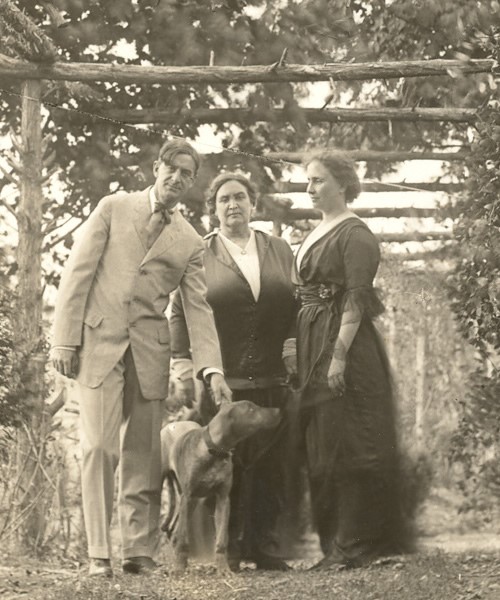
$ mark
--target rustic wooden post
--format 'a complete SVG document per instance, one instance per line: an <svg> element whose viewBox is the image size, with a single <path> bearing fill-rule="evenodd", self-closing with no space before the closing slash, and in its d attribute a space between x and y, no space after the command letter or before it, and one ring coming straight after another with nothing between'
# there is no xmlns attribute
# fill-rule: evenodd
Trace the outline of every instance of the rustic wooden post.
<svg viewBox="0 0 500 600"><path fill-rule="evenodd" d="M395 350L395 342L397 333L396 326L396 310L395 306L391 306L389 312L388 326L387 335L387 350L392 367L395 371L396 369L397 356Z"/></svg>
<svg viewBox="0 0 500 600"><path fill-rule="evenodd" d="M16 340L18 348L26 360L24 376L25 399L30 411L30 420L25 429L18 432L18 473L20 484L18 501L17 521L19 525L20 540L24 545L35 546L45 523L43 504L40 500L45 483L42 478L41 462L43 458L44 439L44 374L46 357L43 351L42 316L42 273L41 262L43 237L42 230L42 205L43 201L42 176L41 80L25 80L22 85L22 108L21 127L20 198L16 212L18 231L17 261L18 267L18 294Z"/></svg>
<svg viewBox="0 0 500 600"><path fill-rule="evenodd" d="M424 448L424 424L425 384L425 368L426 338L427 334L426 327L426 319L424 314L422 322L422 329L417 333L416 348L416 382L415 405L415 429L416 447L418 453L423 452Z"/></svg>
<svg viewBox="0 0 500 600"><path fill-rule="evenodd" d="M272 231L273 235L277 237L281 237L282 235L282 226L283 224L281 220L275 218L273 221L273 227Z"/></svg>

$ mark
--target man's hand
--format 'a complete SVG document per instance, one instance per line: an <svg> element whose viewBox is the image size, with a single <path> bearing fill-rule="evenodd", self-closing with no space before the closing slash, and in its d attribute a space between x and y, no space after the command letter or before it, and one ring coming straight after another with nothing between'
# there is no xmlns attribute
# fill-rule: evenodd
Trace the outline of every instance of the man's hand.
<svg viewBox="0 0 500 600"><path fill-rule="evenodd" d="M174 395L175 399L179 406L179 407L184 406L188 408L192 408L195 398L195 387L193 379L190 378L185 380L180 380L174 381Z"/></svg>
<svg viewBox="0 0 500 600"><path fill-rule="evenodd" d="M334 356L332 359L327 375L328 383L329 388L331 389L335 396L340 396L344 393L345 389L345 384L344 375L346 363L345 360L338 359Z"/></svg>
<svg viewBox="0 0 500 600"><path fill-rule="evenodd" d="M56 347L51 350L51 358L54 368L61 374L69 378L75 378L78 372L79 366L79 361L76 347Z"/></svg>
<svg viewBox="0 0 500 600"><path fill-rule="evenodd" d="M213 397L214 402L218 407L223 403L230 403L232 399L232 392L227 384L223 375L218 373L214 373L210 375L210 380L209 384Z"/></svg>

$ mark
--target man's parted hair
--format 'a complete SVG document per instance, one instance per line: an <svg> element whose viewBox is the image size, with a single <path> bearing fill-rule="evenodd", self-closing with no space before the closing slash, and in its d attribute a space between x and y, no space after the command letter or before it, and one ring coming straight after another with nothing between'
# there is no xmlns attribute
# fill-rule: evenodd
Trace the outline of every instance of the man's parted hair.
<svg viewBox="0 0 500 600"><path fill-rule="evenodd" d="M183 139L175 138L164 142L160 149L158 159L167 165L171 165L174 158L180 154L185 154L190 156L193 160L195 164L195 175L197 174L201 161L199 155L192 145Z"/></svg>

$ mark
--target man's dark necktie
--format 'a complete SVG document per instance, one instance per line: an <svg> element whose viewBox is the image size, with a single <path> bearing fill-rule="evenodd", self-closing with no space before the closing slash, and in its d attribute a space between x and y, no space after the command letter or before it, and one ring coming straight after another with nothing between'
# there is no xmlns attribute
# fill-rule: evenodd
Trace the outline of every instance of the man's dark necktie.
<svg viewBox="0 0 500 600"><path fill-rule="evenodd" d="M147 226L147 240L148 250L152 246L165 226L171 222L171 217L169 212L165 205L155 200L153 212Z"/></svg>

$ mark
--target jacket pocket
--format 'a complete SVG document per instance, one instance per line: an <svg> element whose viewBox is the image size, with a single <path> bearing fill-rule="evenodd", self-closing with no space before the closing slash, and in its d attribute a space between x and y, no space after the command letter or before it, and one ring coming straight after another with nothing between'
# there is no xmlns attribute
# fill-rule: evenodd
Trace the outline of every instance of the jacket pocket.
<svg viewBox="0 0 500 600"><path fill-rule="evenodd" d="M158 340L160 344L169 344L170 342L170 337L169 330L165 328L162 328L158 330Z"/></svg>
<svg viewBox="0 0 500 600"><path fill-rule="evenodd" d="M84 317L84 323L93 329L98 327L102 322L103 321L103 317L102 315L94 314L90 314Z"/></svg>

